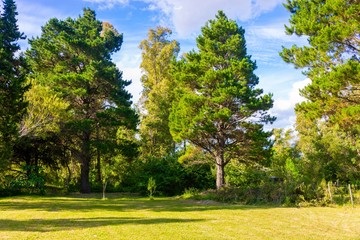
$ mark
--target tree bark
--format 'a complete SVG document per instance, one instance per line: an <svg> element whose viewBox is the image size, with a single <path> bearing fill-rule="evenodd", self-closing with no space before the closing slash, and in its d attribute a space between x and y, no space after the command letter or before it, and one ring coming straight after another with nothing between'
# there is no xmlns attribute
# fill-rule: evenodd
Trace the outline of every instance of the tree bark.
<svg viewBox="0 0 360 240"><path fill-rule="evenodd" d="M91 158L90 145L90 131L85 131L83 134L82 142L81 157L81 190L80 188L81 193L90 193L90 183L89 179L90 165Z"/></svg>
<svg viewBox="0 0 360 240"><path fill-rule="evenodd" d="M218 190L225 185L225 174L224 169L225 165L224 160L224 156L222 154L218 154L220 155L216 156L216 163L217 171L216 182L216 186L217 190Z"/></svg>
<svg viewBox="0 0 360 240"><path fill-rule="evenodd" d="M96 180L101 183L102 182L101 167L101 156L99 147L98 145L97 150L97 178ZM99 124L97 124L96 131L96 139L99 143L100 139L99 128Z"/></svg>
<svg viewBox="0 0 360 240"><path fill-rule="evenodd" d="M101 183L102 181L101 166L101 157L99 149L97 149L97 166L96 164L97 172L97 177L96 181Z"/></svg>
<svg viewBox="0 0 360 240"><path fill-rule="evenodd" d="M82 159L81 170L81 193L90 193L90 189L89 174L89 169L90 162L87 158L83 158L85 159Z"/></svg>

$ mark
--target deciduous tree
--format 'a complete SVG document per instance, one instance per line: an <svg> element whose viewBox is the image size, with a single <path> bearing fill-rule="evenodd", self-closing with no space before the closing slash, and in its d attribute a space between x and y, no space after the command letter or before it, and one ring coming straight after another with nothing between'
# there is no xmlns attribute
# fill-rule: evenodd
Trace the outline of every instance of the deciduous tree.
<svg viewBox="0 0 360 240"><path fill-rule="evenodd" d="M168 39L171 34L171 30L163 27L158 27L148 31L148 39L143 40L140 45L142 52L142 62L140 66L144 74L141 79L144 89L142 93L140 104L141 118L140 132L142 141L142 152L143 156L163 157L174 151L174 142L170 133L169 126L169 117L174 96L175 83L170 74L170 63L177 55L179 51L179 44L177 41Z"/></svg>

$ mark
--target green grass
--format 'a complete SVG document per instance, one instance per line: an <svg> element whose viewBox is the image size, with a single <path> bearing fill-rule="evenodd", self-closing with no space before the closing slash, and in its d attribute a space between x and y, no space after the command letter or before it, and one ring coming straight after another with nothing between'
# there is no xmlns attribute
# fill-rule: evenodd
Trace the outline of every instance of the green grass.
<svg viewBox="0 0 360 240"><path fill-rule="evenodd" d="M360 239L360 208L342 207L290 208L258 206L228 205L205 201L180 200L172 198L156 198L152 201L145 198L127 197L117 194L109 194L107 200L101 200L100 195L73 195L62 197L43 197L25 196L0 199L0 239L89 239L128 239L132 240L161 239L218 239Z"/></svg>

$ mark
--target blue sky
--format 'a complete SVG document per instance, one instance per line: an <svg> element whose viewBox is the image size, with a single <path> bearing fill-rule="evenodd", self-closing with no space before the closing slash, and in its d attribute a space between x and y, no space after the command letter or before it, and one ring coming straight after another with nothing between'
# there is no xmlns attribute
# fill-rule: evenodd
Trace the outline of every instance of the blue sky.
<svg viewBox="0 0 360 240"><path fill-rule="evenodd" d="M84 7L89 7L96 11L98 19L102 21L108 21L114 25L116 29L124 35L124 42L120 51L113 55L113 60L122 71L126 79L131 79L133 83L127 88L133 94L133 100L136 104L142 90L140 81L141 71L139 67L141 60L141 52L138 46L141 41L146 38L148 29L159 25L170 27L173 31L173 39L179 40L181 49L180 54L196 48L195 40L201 28L209 19L213 18L218 10L223 10L229 18L236 20L246 31L245 37L247 42L248 54L257 62L258 68L255 73L260 77L259 87L264 89L266 93L273 92L275 103L271 113L279 119L270 127L291 127L295 119L293 109L295 104L303 99L298 94L298 89L303 87L310 81L291 65L284 63L279 56L282 46L288 47L294 44L303 45L307 43L307 39L294 36L287 36L284 32L284 24L288 24L289 14L282 5L283 0L151 0L16 0L19 14L18 19L19 28L30 38L41 34L41 27L51 18L55 17L61 19L69 17L75 18L81 14ZM28 47L26 41L21 43L23 51Z"/></svg>

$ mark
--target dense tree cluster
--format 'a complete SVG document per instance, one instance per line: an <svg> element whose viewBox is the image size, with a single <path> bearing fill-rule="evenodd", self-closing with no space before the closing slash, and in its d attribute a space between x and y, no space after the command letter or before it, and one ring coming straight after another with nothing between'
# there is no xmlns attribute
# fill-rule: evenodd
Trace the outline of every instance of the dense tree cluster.
<svg viewBox="0 0 360 240"><path fill-rule="evenodd" d="M296 106L297 120L297 128L300 138L300 146L306 158L311 158L310 162L316 164L319 170L317 175L319 179L324 178L329 181L343 180L352 181L359 177L360 163L360 144L359 140L360 126L360 58L359 54L360 48L360 5L358 1L345 0L289 1L284 5L291 12L290 25L286 27L286 33L301 36L308 36L309 45L302 47L294 46L288 49L284 48L281 55L285 61L293 64L298 68L305 68L305 74L312 82L300 92L308 100Z"/></svg>
<svg viewBox="0 0 360 240"><path fill-rule="evenodd" d="M285 61L305 70L304 74L312 81L300 93L308 100L296 106L296 131L278 129L268 132L264 130L264 124L271 124L276 119L268 113L273 104L272 95L257 87L260 79L255 75L256 63L247 52L244 29L221 11L205 24L196 40L197 49L184 54L179 59L180 44L171 38L172 31L160 26L149 30L148 37L140 43L143 93L136 110L132 104L130 95L125 88L132 82L123 79L122 73L111 59L111 55L119 51L123 43L123 37L110 22L99 22L94 11L86 8L78 18L61 20L53 17L44 25L40 36L29 39L29 49L21 53L18 41L26 38L18 29L16 5L13 0L3 0L3 8L0 15L0 195L27 193L43 193L48 190L89 192L110 190L157 194L171 195L216 188L215 200L265 201L293 203L304 201L325 201L332 182L359 184L360 170L360 91L359 20L360 4L355 0L289 0L283 5L291 13L289 26L284 27L287 33L308 37L308 46L284 48L280 54Z"/></svg>

